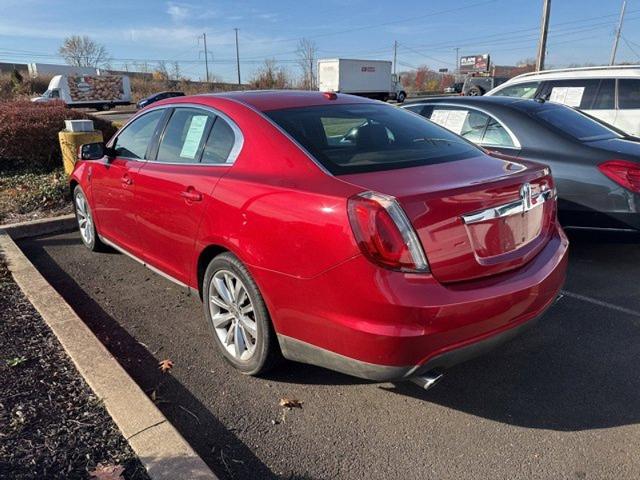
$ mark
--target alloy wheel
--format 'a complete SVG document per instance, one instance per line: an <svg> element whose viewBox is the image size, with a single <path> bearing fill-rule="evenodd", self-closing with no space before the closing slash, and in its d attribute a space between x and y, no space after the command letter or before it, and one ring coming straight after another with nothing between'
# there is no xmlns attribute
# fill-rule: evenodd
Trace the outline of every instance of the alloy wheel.
<svg viewBox="0 0 640 480"><path fill-rule="evenodd" d="M91 244L93 237L93 226L90 211L86 199L82 193L78 192L75 196L75 200L76 214L80 232L83 239L86 244Z"/></svg>
<svg viewBox="0 0 640 480"><path fill-rule="evenodd" d="M229 270L218 270L211 279L209 287L209 308L214 329L218 338L222 345L233 358L242 361L247 361L252 357L256 350L258 336L254 308L245 286L238 276Z"/></svg>

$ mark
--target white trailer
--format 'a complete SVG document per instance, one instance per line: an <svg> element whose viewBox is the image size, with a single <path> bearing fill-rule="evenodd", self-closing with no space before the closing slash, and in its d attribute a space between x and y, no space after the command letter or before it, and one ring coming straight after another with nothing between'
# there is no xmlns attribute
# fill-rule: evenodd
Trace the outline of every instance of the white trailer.
<svg viewBox="0 0 640 480"><path fill-rule="evenodd" d="M62 101L70 107L94 108L100 110L106 110L118 105L129 105L131 101L131 91L129 77L121 75L56 75L51 79L48 89L42 96L33 98L32 102L40 103L52 101Z"/></svg>
<svg viewBox="0 0 640 480"><path fill-rule="evenodd" d="M69 65L48 64L42 63L29 63L28 66L29 77L34 78L45 76L64 75L98 75L99 73L98 68L88 67L80 67Z"/></svg>
<svg viewBox="0 0 640 480"><path fill-rule="evenodd" d="M318 64L318 85L320 91L353 94L383 100L394 99L401 103L406 99L406 93L402 88L398 77L392 73L392 62L379 60L335 59L319 59Z"/></svg>

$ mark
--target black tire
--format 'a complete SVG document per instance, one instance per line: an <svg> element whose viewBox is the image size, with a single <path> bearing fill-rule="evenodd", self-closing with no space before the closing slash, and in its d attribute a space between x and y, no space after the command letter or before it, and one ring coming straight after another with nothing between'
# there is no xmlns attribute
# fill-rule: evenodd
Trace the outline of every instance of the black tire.
<svg viewBox="0 0 640 480"><path fill-rule="evenodd" d="M73 201L74 211L78 225L81 239L84 245L90 250L96 252L106 251L109 248L99 239L89 204L85 194L79 185L74 188L73 195ZM81 202L84 202L85 213L83 213L80 208ZM83 221L88 233L83 232Z"/></svg>
<svg viewBox="0 0 640 480"><path fill-rule="evenodd" d="M405 101L406 97L406 93L403 91L402 91L398 93L397 98L397 103L402 103Z"/></svg>
<svg viewBox="0 0 640 480"><path fill-rule="evenodd" d="M229 252L225 252L215 257L209 264L205 272L203 282L203 303L205 318L211 330L214 342L222 355L230 364L244 374L255 376L265 373L280 362L282 358L277 339L269 314L259 289L248 270L236 256ZM212 319L212 308L210 299L212 295L212 280L216 274L222 274L229 271L240 280L245 289L253 308L252 314L256 327L255 348L250 357L244 360L237 358L228 350L231 346L226 347L221 339Z"/></svg>
<svg viewBox="0 0 640 480"><path fill-rule="evenodd" d="M469 89L468 94L470 96L482 96L484 93L483 89L482 89L479 87L476 86Z"/></svg>

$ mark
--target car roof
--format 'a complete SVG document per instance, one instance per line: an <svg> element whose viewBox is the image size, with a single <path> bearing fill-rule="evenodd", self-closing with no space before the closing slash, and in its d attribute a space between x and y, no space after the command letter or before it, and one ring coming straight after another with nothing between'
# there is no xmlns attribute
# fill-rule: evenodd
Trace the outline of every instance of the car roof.
<svg viewBox="0 0 640 480"><path fill-rule="evenodd" d="M256 90L254 91L238 91L210 94L203 94L194 96L194 98L211 97L230 99L246 105L260 111L265 111L292 108L315 106L343 104L379 104L382 102L361 97L338 93L333 100L327 97L326 92L308 91L284 90Z"/></svg>
<svg viewBox="0 0 640 480"><path fill-rule="evenodd" d="M473 105L474 104L487 104L509 105L524 101L524 99L516 97L497 96L493 97L477 96L442 96L440 97L428 97L409 103L405 103L405 106L409 106L413 104L436 103L456 103Z"/></svg>
<svg viewBox="0 0 640 480"><path fill-rule="evenodd" d="M511 111L517 111L527 113L534 113L551 108L570 108L558 103L537 100L525 99L517 97L493 96L454 96L450 97L444 97L426 98L420 101L407 104L404 107L408 107L413 104L445 104L482 108L490 110Z"/></svg>
<svg viewBox="0 0 640 480"><path fill-rule="evenodd" d="M541 71L539 72L530 72L519 75L511 79L504 84L500 85L500 89L509 84L521 83L538 80L580 79L595 78L636 78L640 77L640 65L630 65L626 66L612 66L590 67L571 68Z"/></svg>

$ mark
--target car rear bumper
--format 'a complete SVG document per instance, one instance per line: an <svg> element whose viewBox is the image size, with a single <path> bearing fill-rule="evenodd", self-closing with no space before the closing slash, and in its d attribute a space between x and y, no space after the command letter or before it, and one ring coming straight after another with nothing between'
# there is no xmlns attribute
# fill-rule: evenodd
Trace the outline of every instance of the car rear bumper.
<svg viewBox="0 0 640 480"><path fill-rule="evenodd" d="M380 382L388 381L403 380L429 372L443 370L485 354L490 351L516 337L534 325L543 314L506 329L500 332L491 334L479 340L475 340L462 346L454 347L429 359L424 364L403 366L393 366L376 364L365 362L349 357L282 335L277 335L283 355L290 360L319 366L357 377Z"/></svg>
<svg viewBox="0 0 640 480"><path fill-rule="evenodd" d="M271 272L255 271L254 276L265 296L284 356L289 359L321 366L366 379L385 381L404 379L435 369L443 369L481 354L518 334L541 316L554 301L564 282L568 257L568 240L559 227L554 235L535 258L517 270L479 280L442 285L429 275L405 274L377 268L360 255L312 279L306 280L288 278Z"/></svg>

